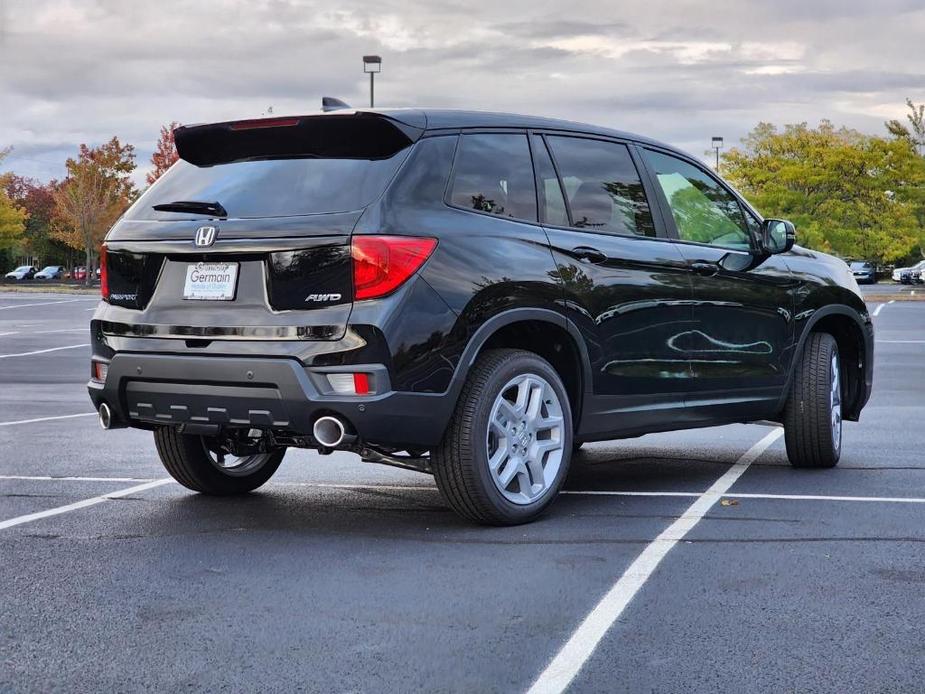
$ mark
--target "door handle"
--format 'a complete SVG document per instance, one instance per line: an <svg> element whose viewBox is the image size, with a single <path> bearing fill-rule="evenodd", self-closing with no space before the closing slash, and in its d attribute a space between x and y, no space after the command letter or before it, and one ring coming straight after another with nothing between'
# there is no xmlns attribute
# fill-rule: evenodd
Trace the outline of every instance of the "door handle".
<svg viewBox="0 0 925 694"><path fill-rule="evenodd" d="M705 262L693 262L690 267L694 273L703 276L713 276L717 274L719 270L719 265L715 263Z"/></svg>
<svg viewBox="0 0 925 694"><path fill-rule="evenodd" d="M583 246L580 246L572 249L571 253L581 262L596 264L604 263L607 259L607 255L595 248Z"/></svg>

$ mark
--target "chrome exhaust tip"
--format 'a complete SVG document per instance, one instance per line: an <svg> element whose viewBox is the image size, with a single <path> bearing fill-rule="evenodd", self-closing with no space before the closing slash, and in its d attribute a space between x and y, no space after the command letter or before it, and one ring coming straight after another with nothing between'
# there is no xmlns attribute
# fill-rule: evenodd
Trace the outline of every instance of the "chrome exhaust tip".
<svg viewBox="0 0 925 694"><path fill-rule="evenodd" d="M342 444L347 436L345 424L339 418L331 416L322 416L316 420L313 426L313 436L318 443L327 448L335 448Z"/></svg>
<svg viewBox="0 0 925 694"><path fill-rule="evenodd" d="M98 412L99 418L99 423L102 429L109 430L112 425L112 412L108 405L105 402L100 405Z"/></svg>

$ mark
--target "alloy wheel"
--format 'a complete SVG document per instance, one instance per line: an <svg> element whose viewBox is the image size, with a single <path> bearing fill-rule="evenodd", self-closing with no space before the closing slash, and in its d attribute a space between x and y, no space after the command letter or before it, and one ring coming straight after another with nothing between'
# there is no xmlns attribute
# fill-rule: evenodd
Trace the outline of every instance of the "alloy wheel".
<svg viewBox="0 0 925 694"><path fill-rule="evenodd" d="M533 503L547 493L556 480L564 455L564 434L562 406L554 388L541 376L527 373L513 378L502 388L491 410L486 442L489 468L493 482L504 497L510 502L521 505Z"/></svg>

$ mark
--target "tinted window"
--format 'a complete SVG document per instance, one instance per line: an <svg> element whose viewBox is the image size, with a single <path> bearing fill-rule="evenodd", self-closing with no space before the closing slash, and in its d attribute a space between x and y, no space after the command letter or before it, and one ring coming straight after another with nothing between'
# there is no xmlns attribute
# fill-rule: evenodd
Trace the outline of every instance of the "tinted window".
<svg viewBox="0 0 925 694"><path fill-rule="evenodd" d="M644 149L646 158L654 170L660 185L668 201L681 240L734 248L750 248L748 226L737 199L718 182L698 167L675 157Z"/></svg>
<svg viewBox="0 0 925 694"><path fill-rule="evenodd" d="M379 196L409 151L405 149L389 158L380 160L304 158L244 161L207 167L198 167L182 160L170 168L129 210L126 218L170 220L203 218L189 213L156 212L152 205L177 201L220 202L231 218L276 217L357 210L363 208Z"/></svg>
<svg viewBox="0 0 925 694"><path fill-rule="evenodd" d="M568 226L569 222L563 194L545 143L541 137L535 135L532 140L534 161L538 186L538 195L543 223L559 226Z"/></svg>
<svg viewBox="0 0 925 694"><path fill-rule="evenodd" d="M555 159L569 203L573 226L594 231L623 234L655 235L654 225L640 178L626 146L615 143L571 137L549 137L548 141Z"/></svg>
<svg viewBox="0 0 925 694"><path fill-rule="evenodd" d="M536 196L533 171L526 135L514 134L475 134L461 136L455 163L454 176L450 199L453 205L486 213L536 222Z"/></svg>

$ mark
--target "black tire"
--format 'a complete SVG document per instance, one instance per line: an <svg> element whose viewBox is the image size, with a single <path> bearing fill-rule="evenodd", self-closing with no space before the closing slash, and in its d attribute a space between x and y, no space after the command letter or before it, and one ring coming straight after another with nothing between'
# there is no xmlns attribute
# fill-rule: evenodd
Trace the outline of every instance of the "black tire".
<svg viewBox="0 0 925 694"><path fill-rule="evenodd" d="M491 525L516 525L534 520L554 501L567 475L572 449L572 424L569 400L561 379L549 363L533 353L510 349L487 350L474 364L464 386L451 421L441 443L432 453L432 465L437 486L449 505L462 517L479 523ZM505 497L495 482L489 467L488 434L489 420L496 402L503 390L513 379L528 374L540 376L553 390L558 400L562 420L558 433L562 451L558 469L552 481L544 482L546 488L531 503L514 503Z"/></svg>
<svg viewBox="0 0 925 694"><path fill-rule="evenodd" d="M828 333L813 333L808 338L802 354L797 363L790 394L784 412L785 441L788 457L792 466L799 468L831 468L838 464L841 451L841 421L839 413L837 435L833 421L833 387L832 364L834 359L838 369L839 401L840 408L842 387L841 368L836 340Z"/></svg>
<svg viewBox="0 0 925 694"><path fill-rule="evenodd" d="M155 430L154 437L157 450L162 463L168 472L178 483L191 490L205 494L223 496L247 493L263 485L277 470L285 453L285 448L265 454L261 464L254 465L253 471L240 471L234 474L219 469L213 461L208 451L203 437L181 433L174 427L165 426Z"/></svg>

